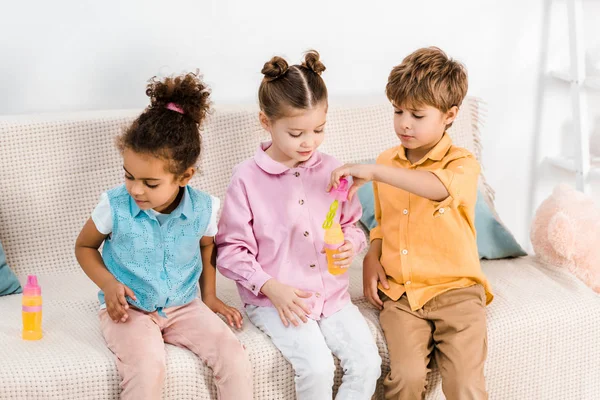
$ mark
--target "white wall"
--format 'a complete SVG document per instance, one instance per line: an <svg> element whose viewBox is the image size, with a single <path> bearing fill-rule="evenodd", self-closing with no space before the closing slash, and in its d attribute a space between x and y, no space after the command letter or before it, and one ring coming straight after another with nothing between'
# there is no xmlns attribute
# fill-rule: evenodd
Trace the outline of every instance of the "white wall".
<svg viewBox="0 0 600 400"><path fill-rule="evenodd" d="M56 0L52 2L4 2L0 16L0 114L96 109L145 107L147 100L144 93L146 79L154 75L164 75L200 67L212 89L214 103L254 102L263 63L277 53L298 62L302 50L318 48L328 69L324 75L332 97L382 95L388 72L409 53L420 46L437 45L468 66L470 78L470 94L485 99L489 104L484 139L485 174L497 193L497 205L501 216L522 243L526 242L527 195L530 184L531 139L534 130L540 68L545 67L540 56L544 0L463 1L346 1L306 0L293 2L226 0L198 1L115 0L95 1ZM541 154L557 152L558 133L569 116L568 90L560 84L551 83L543 113L544 148ZM553 64L566 63L567 47L564 5L558 4L552 11L552 41L548 59ZM599 26L593 26L600 15L600 4L585 0L587 37L599 47ZM538 172L540 190L536 197L536 205L560 179L571 181L569 174L548 178L558 171L546 166Z"/></svg>

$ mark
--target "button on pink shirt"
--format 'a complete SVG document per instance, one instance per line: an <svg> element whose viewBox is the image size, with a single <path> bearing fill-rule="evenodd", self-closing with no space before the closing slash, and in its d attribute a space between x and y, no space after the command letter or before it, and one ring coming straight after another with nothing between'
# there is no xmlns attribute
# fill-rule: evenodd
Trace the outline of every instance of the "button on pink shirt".
<svg viewBox="0 0 600 400"><path fill-rule="evenodd" d="M271 159L265 152L271 143L263 143L252 159L247 160L236 167L225 198L216 241L218 248L217 267L224 276L236 281L241 298L244 303L259 306L272 306L270 300L259 291L268 279L273 278L280 282L314 294L304 301L312 311L309 317L316 320L334 314L350 301L348 273L335 276L328 273L326 256L321 253L324 243L324 230L322 226L333 199L326 191L332 170L342 164L331 156L317 152L307 161L294 168L290 168ZM340 222L346 239L352 243L356 254L365 247L365 237L361 229L355 226L361 215L362 211L357 195L352 200L340 203L335 220Z"/></svg>

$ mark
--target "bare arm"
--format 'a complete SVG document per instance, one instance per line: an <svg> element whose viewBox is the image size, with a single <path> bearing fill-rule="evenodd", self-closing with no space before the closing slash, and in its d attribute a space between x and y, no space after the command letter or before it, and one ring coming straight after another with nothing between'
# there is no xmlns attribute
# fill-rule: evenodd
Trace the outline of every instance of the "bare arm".
<svg viewBox="0 0 600 400"><path fill-rule="evenodd" d="M207 236L201 238L200 245L203 268L200 280L201 295L203 300L211 296L216 296L216 248L213 237L205 237Z"/></svg>
<svg viewBox="0 0 600 400"><path fill-rule="evenodd" d="M107 284L116 280L112 274L107 270L100 253L99 248L107 236L98 231L91 217L86 222L79 235L76 241L75 248L75 255L81 267L88 277L101 289Z"/></svg>
<svg viewBox="0 0 600 400"><path fill-rule="evenodd" d="M377 225L371 231L371 244L367 253L363 261L363 294L370 303L381 310L383 307L383 302L379 296L378 283L380 282L384 289L389 289L389 285L385 271L381 263L383 237L381 229L381 211L379 194L378 183L373 183L373 189L375 218Z"/></svg>
<svg viewBox="0 0 600 400"><path fill-rule="evenodd" d="M369 250L363 261L363 294L368 301L380 310L383 308L383 303L379 296L378 289L378 283L380 282L384 289L389 289L389 286L384 268L381 264L380 259L382 252L382 239L374 239L371 243Z"/></svg>
<svg viewBox="0 0 600 400"><path fill-rule="evenodd" d="M349 193L350 198L354 195L360 186L367 182L372 180L393 186L422 197L435 201L442 201L448 197L449 193L441 181L431 172L420 170L411 170L403 168L399 168L377 164L347 164L332 171L331 187L337 187L340 178L346 176L353 176L354 182Z"/></svg>
<svg viewBox="0 0 600 400"><path fill-rule="evenodd" d="M403 168L398 168L375 164L372 167L373 180L393 186L422 197L435 201L442 201L448 197L449 193L437 176L430 172L421 170L411 170Z"/></svg>
<svg viewBox="0 0 600 400"><path fill-rule="evenodd" d="M213 312L221 314L226 317L230 326L234 326L240 329L242 325L243 319L241 313L236 308L228 306L219 299L216 294L216 247L214 241L214 237L208 236L204 236L200 241L200 245L203 268L200 278L200 284L202 300Z"/></svg>
<svg viewBox="0 0 600 400"><path fill-rule="evenodd" d="M382 253L382 239L376 239L372 240L368 251L366 255L365 254L365 258L371 258L371 259L379 261L381 257Z"/></svg>
<svg viewBox="0 0 600 400"><path fill-rule="evenodd" d="M85 224L76 241L75 250L76 257L81 267L89 278L103 291L106 305L106 310L113 321L118 322L126 322L128 318L128 312L129 307L125 295L136 300L134 292L128 287L119 282L107 269L105 265L98 249L107 236L98 231L91 217Z"/></svg>

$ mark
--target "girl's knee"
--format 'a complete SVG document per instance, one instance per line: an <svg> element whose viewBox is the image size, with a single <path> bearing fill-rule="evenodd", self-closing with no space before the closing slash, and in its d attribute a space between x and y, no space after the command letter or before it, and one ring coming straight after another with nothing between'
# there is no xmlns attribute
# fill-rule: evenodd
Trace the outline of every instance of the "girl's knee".
<svg viewBox="0 0 600 400"><path fill-rule="evenodd" d="M358 357L352 360L348 360L347 367L344 372L345 375L351 375L368 382L377 381L381 374L381 364L382 360L375 346L375 350L362 354Z"/></svg>
<svg viewBox="0 0 600 400"><path fill-rule="evenodd" d="M377 350L368 354L363 361L358 365L362 366L360 368L363 375L372 379L372 380L376 380L380 377L381 373L381 366L382 360Z"/></svg>
<svg viewBox="0 0 600 400"><path fill-rule="evenodd" d="M320 380L333 383L335 371L335 365L333 361L333 357L329 353L329 358L325 355L307 358L300 363L295 363L294 366L295 371L298 378L303 379Z"/></svg>
<svg viewBox="0 0 600 400"><path fill-rule="evenodd" d="M236 357L240 353L245 353L245 348L236 336L227 328L226 332L222 333L217 340L216 345L219 351L219 353L224 355L226 354L232 357Z"/></svg>
<svg viewBox="0 0 600 400"><path fill-rule="evenodd" d="M127 375L131 375L132 378L143 380L149 382L156 382L164 380L166 368L166 361L164 353L160 354L157 352L149 352L141 361L131 364L126 367Z"/></svg>
<svg viewBox="0 0 600 400"><path fill-rule="evenodd" d="M251 372L251 366L247 352L245 348L232 333L230 337L224 338L219 341L219 349L218 356L219 360L218 364L221 364L223 370L229 375L245 375ZM223 375L223 371L219 372Z"/></svg>

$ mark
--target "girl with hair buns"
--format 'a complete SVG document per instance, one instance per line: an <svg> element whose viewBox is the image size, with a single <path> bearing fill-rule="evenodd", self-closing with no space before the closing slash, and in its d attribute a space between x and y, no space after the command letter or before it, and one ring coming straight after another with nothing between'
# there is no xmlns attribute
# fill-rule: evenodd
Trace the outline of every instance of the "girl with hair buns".
<svg viewBox="0 0 600 400"><path fill-rule="evenodd" d="M77 238L75 253L82 269L100 289L99 296L101 307L99 314L102 332L108 346L115 355L119 373L121 377L122 399L161 399L165 375L165 343L188 349L200 357L213 371L219 399L252 399L252 375L250 363L241 344L231 330L215 313L224 315L231 326L241 327L242 318L239 311L226 305L216 297L214 237L217 231L218 199L189 186L201 149L199 129L209 108L209 91L198 75L190 73L161 81L151 80L145 93L150 97L150 105L118 139L117 144L122 154L125 183L102 194L99 202ZM198 283L200 283L202 300L198 299ZM102 255L98 250L103 243Z"/></svg>
<svg viewBox="0 0 600 400"><path fill-rule="evenodd" d="M335 369L333 355L341 361L344 374L336 399L370 399L380 374L381 361L376 344L363 316L350 300L348 274L332 275L328 271L324 248L324 231L322 223L329 210L332 198L326 191L332 170L341 165L336 159L317 150L323 140L328 106L326 85L320 75L325 69L316 51L308 51L302 64L290 66L282 57L274 57L261 69L264 76L259 89L260 122L271 137L271 141L261 144L253 157L236 167L227 192L216 238L218 249L217 266L222 274L236 281L247 314L252 323L269 336L295 370L296 395L299 400L331 400ZM342 227L346 241L340 249L337 265L348 268L354 255L365 247L365 236L355 225L361 215L361 204L355 199L342 203L335 219Z"/></svg>

